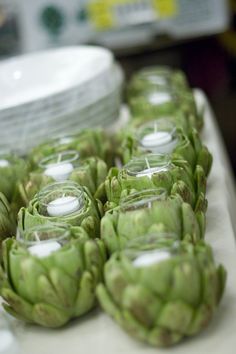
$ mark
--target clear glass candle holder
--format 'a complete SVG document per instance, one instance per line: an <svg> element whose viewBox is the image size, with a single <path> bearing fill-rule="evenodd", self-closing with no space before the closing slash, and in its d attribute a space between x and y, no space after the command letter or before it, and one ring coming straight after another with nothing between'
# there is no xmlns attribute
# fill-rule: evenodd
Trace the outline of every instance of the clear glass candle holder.
<svg viewBox="0 0 236 354"><path fill-rule="evenodd" d="M153 174L154 174L171 170L171 159L169 155L165 154L149 154L139 157L135 158L131 160L123 167L123 171L127 172L127 176L139 178L142 177L147 177L151 178Z"/></svg>
<svg viewBox="0 0 236 354"><path fill-rule="evenodd" d="M120 206L121 211L124 212L134 211L135 210L147 208L151 208L153 204L157 201L159 201L166 200L167 196L167 191L163 188L159 188L155 189L149 189L134 193L133 193L126 197L121 199Z"/></svg>
<svg viewBox="0 0 236 354"><path fill-rule="evenodd" d="M175 233L170 233L160 232L158 233L150 234L139 237L128 242L126 247L124 251L125 256L131 261L134 267L141 268L156 265L173 257L177 255L181 252L179 239Z"/></svg>
<svg viewBox="0 0 236 354"><path fill-rule="evenodd" d="M68 151L59 152L49 156L43 159L39 162L39 166L43 171L43 173L47 176L52 178L56 181L64 181L68 179L73 171L79 164L79 153L76 151L72 150L68 150Z"/></svg>
<svg viewBox="0 0 236 354"><path fill-rule="evenodd" d="M26 247L29 253L40 258L47 257L52 253L57 251L69 241L70 237L70 232L68 226L63 224L57 223L49 223L44 225L38 225L34 227L29 229L18 235L18 241L25 247Z"/></svg>
<svg viewBox="0 0 236 354"><path fill-rule="evenodd" d="M44 188L37 194L38 204L38 211L40 215L52 217L61 217L66 216L72 214L76 212L80 212L84 207L84 192L82 187L78 184L69 180L64 182L57 182L49 185Z"/></svg>
<svg viewBox="0 0 236 354"><path fill-rule="evenodd" d="M159 118L161 119L151 121L143 125L138 129L137 134L137 139L141 148L146 151L151 153L155 153L168 154L172 153L178 143L178 137L176 129L176 125L167 117L165 118Z"/></svg>

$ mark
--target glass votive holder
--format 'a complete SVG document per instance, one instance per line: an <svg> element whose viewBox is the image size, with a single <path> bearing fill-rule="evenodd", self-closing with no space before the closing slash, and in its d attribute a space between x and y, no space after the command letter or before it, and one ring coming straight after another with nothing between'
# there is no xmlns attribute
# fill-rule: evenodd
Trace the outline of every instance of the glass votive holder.
<svg viewBox="0 0 236 354"><path fill-rule="evenodd" d="M175 124L167 118L159 118L161 119L151 121L143 125L138 129L137 133L137 137L140 147L146 151L153 153L169 154L173 152L174 149L178 143L178 138Z"/></svg>
<svg viewBox="0 0 236 354"><path fill-rule="evenodd" d="M75 168L78 166L79 162L79 153L76 151L72 150L68 150L68 151L59 152L49 156L43 159L39 162L39 166L43 171L43 172L46 176L51 177L56 181L64 181L68 179Z"/></svg>
<svg viewBox="0 0 236 354"><path fill-rule="evenodd" d="M41 258L47 257L52 253L57 251L69 241L70 237L70 232L68 226L64 224L56 223L49 223L44 225L38 225L23 232L23 233L19 234L17 239L20 243L22 245L27 248L28 252L32 255Z"/></svg>
<svg viewBox="0 0 236 354"><path fill-rule="evenodd" d="M134 267L139 268L147 267L155 265L174 257L180 253L180 245L179 240L176 234L174 233L159 232L159 233L144 235L140 237L134 239L127 243L126 247L124 251L125 256L131 261Z"/></svg>
<svg viewBox="0 0 236 354"><path fill-rule="evenodd" d="M81 186L75 182L69 181L63 182L56 182L47 186L40 191L37 195L38 203L38 210L39 214L46 216L53 217L61 217L69 215L76 212L80 212L84 207L84 192Z"/></svg>
<svg viewBox="0 0 236 354"><path fill-rule="evenodd" d="M164 172L170 170L171 166L171 159L169 155L165 154L150 154L135 158L131 160L123 167L123 171L126 171L127 175L133 177L139 178L141 177L145 177L152 178L152 175L157 173Z"/></svg>

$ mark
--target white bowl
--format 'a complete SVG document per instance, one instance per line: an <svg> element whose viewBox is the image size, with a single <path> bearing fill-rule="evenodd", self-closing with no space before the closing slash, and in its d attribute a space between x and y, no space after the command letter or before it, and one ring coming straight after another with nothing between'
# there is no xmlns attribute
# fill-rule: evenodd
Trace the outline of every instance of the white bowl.
<svg viewBox="0 0 236 354"><path fill-rule="evenodd" d="M105 72L109 69L113 62L113 56L111 52L103 48L90 46L75 46L49 50L41 52L20 56L0 62L0 90L1 94L0 107L0 111L7 109L34 102L56 94L63 93L71 89L84 84Z"/></svg>

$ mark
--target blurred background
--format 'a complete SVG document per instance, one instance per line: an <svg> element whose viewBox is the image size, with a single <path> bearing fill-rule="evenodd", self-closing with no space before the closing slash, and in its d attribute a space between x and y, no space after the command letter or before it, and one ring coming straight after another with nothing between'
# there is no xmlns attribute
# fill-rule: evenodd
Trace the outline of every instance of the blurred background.
<svg viewBox="0 0 236 354"><path fill-rule="evenodd" d="M31 52L53 47L86 43L102 45L113 50L124 70L127 78L142 67L157 64L164 64L183 69L187 75L192 87L200 87L207 93L217 118L234 171L236 175L236 70L236 0L89 0L0 0L0 59L24 53Z"/></svg>

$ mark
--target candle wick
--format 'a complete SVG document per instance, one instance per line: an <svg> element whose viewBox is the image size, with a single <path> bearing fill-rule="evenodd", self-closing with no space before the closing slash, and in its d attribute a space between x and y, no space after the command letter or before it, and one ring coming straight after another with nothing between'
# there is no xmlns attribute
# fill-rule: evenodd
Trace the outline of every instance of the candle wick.
<svg viewBox="0 0 236 354"><path fill-rule="evenodd" d="M147 158L145 158L146 166L147 164L148 169L150 169L150 165Z"/></svg>
<svg viewBox="0 0 236 354"><path fill-rule="evenodd" d="M58 155L57 163L61 162L62 156L62 154L60 152Z"/></svg>
<svg viewBox="0 0 236 354"><path fill-rule="evenodd" d="M40 242L40 239L38 234L36 230L34 233L37 243L38 242Z"/></svg>

